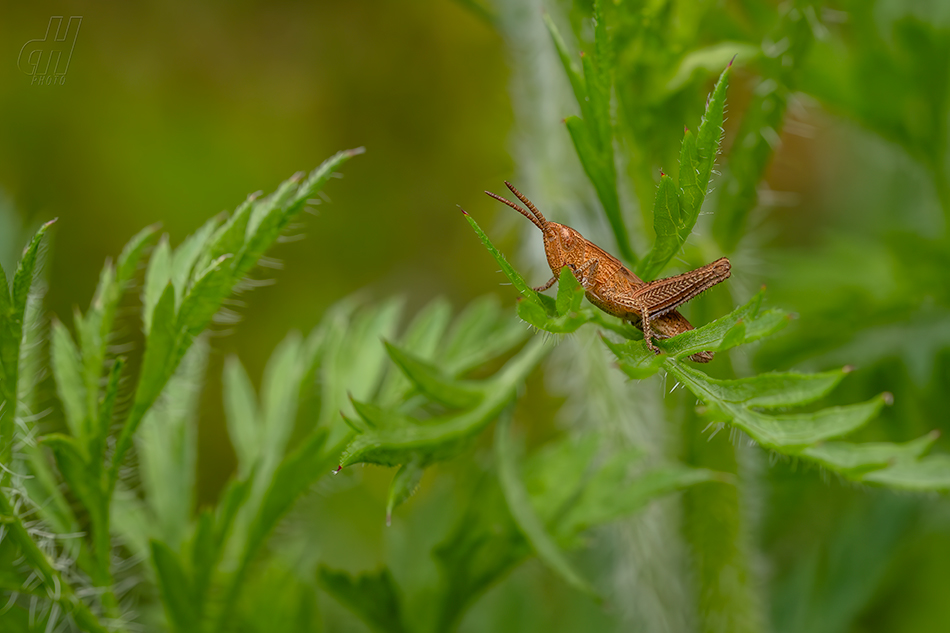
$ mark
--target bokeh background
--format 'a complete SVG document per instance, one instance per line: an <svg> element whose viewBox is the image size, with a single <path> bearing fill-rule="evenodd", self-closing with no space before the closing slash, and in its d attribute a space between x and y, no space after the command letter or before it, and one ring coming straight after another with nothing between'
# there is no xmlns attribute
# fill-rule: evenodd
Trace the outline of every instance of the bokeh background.
<svg viewBox="0 0 950 633"><path fill-rule="evenodd" d="M89 304L102 263L143 226L160 221L175 245L214 213L233 209L252 191L269 191L294 172L311 169L339 149L364 146L367 153L350 162L301 232L307 239L280 245L271 255L284 265L266 275L278 282L249 294L240 325L214 339L199 423L199 504L212 502L234 467L220 399L221 366L227 354L238 354L256 383L274 346L292 329L310 330L331 304L357 291L372 299L405 295L408 313L438 295L460 306L485 292L515 300L457 209L464 205L526 271L539 262L540 248L521 220L480 193L518 176L543 190L525 191L552 217L573 217L595 241L610 242L603 223L582 210L597 207L559 119L576 110L541 22L541 3L420 0L413 2L66 2L2 3L0 19L0 255L7 271L32 228L58 216L45 264L46 309L68 323L74 307ZM950 3L880 1L867 11L850 2L833 3L816 14L827 27L791 106L750 223L749 248L735 257L738 292L768 284L771 302L801 315L785 337L761 348L750 362L761 369L821 369L853 362L862 370L835 397L847 403L887 389L896 401L864 439L906 440L936 428L945 431L937 449L947 451L950 331L946 237L950 198L945 167L950 77ZM774 628L783 631L949 631L950 510L944 497L920 498L855 488L791 464L762 462L753 525ZM317 543L306 556L357 572L384 561L413 566L412 552L426 552L446 524L453 477L429 478L402 522L386 531L382 518L389 473L369 469L357 479L325 485L293 519ZM536 564L529 564L487 596L464 630L606 630L624 625L624 608L603 609L568 591ZM44 35L50 15L84 16L64 85L32 86L15 62L25 41ZM784 2L701 2L722 39L743 38ZM736 123L756 93L757 70L739 68L730 94L724 156L735 141ZM551 428L560 399L536 377L534 415L541 429ZM589 2L545 4L569 30L589 15ZM330 630L364 630L328 599ZM695 79L696 89L708 90L719 70ZM696 119L702 101L684 100L683 109ZM611 563L603 551L587 567Z"/></svg>

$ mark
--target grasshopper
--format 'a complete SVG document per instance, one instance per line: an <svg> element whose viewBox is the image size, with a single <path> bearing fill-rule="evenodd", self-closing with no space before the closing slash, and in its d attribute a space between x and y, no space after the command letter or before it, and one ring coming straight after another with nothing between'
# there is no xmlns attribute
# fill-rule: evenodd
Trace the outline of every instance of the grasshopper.
<svg viewBox="0 0 950 633"><path fill-rule="evenodd" d="M555 283L562 268L568 265L584 289L587 299L594 305L607 313L629 322L643 331L646 344L656 355L661 352L653 343L654 338L668 338L692 329L693 325L675 309L729 277L731 266L729 260L724 257L702 267L673 277L645 282L622 264L618 259L585 238L573 228L547 220L531 201L506 180L507 187L530 211L492 192L485 193L521 213L543 232L546 257L553 276L547 283L533 289L539 292L546 290ZM713 352L703 351L689 357L693 362L708 363L713 357Z"/></svg>

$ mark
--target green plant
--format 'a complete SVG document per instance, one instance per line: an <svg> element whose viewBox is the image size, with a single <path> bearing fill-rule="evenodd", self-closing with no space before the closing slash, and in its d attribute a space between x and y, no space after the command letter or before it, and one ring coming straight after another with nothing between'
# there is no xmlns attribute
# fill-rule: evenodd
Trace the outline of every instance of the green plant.
<svg viewBox="0 0 950 633"><path fill-rule="evenodd" d="M545 623L521 574L536 574L548 604L582 613L584 627L648 630L760 631L839 630L854 626L915 534L939 564L943 525L912 497L875 496L872 490L943 491L950 489L950 457L927 453L938 439L947 346L946 237L904 232L876 240L862 234L809 253L784 253L776 287L750 294L755 258L765 251L756 223L768 210L760 188L798 91L805 91L902 148L920 166L946 217L946 29L912 17L894 18L892 38L883 36L866 3L843 3L854 22L827 27L821 3L801 1L781 5L578 2L567 14L530 15L580 112L565 119L564 143L571 142L593 204L591 239L613 235L617 253L645 279L727 254L734 260L735 277L689 307L696 329L658 344L664 354L652 355L638 330L584 303L584 292L569 269L561 270L555 298L534 292L470 215L466 219L520 296L515 311L481 298L455 316L447 300L437 299L410 315L399 300L343 299L306 335L291 333L275 348L255 389L256 369L228 356L222 378L227 430L238 464L214 505L196 508L198 415L212 348L208 331L233 294L247 290L253 266L352 151L337 154L305 179L294 177L265 199L250 198L227 218L216 216L175 249L151 226L133 238L114 264L107 262L88 311L74 315L73 328L42 316L41 250L48 223L29 242L12 276L0 275L0 583L7 601L0 611L4 631L79 630L312 631L352 627L340 604L374 631L425 633L461 630L577 630L570 618ZM380 475L360 464L391 468L387 493L371 498L375 525L394 524L385 548L322 506L319 497L355 497L352 482ZM140 302L144 353L118 357L110 347L121 324L119 306L147 260ZM354 561L335 558L318 531L334 525L371 554ZM747 99L723 159L718 159L731 81ZM567 429L545 427L536 378L542 365ZM825 543L776 542L838 511ZM520 14L466 2L503 32L521 35ZM41 387L48 367L57 401L54 414L42 422ZM819 504L840 491L839 480L858 490L845 510ZM525 619L512 618L492 587L512 588ZM765 553L779 570L767 591L755 561ZM633 590L610 576L614 568L649 579ZM686 358L704 349L718 352L715 362L700 369ZM682 547L681 566L655 554L664 547ZM524 458L515 427L530 429ZM748 510L769 498L767 519ZM764 303L799 309L800 319ZM574 41L588 53L575 64ZM600 606L632 604L624 614Z"/></svg>

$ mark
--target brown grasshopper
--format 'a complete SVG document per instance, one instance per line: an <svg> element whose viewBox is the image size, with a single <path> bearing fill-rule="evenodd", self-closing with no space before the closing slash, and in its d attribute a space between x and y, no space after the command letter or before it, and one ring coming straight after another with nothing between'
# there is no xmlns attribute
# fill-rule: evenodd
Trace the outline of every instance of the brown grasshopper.
<svg viewBox="0 0 950 633"><path fill-rule="evenodd" d="M533 289L540 292L549 289L557 280L563 266L569 266L584 289L588 300L602 310L629 322L643 331L646 345L657 354L661 352L653 343L653 338L668 338L692 329L692 325L675 308L730 277L730 261L724 257L692 271L668 278L645 282L623 265L619 260L585 238L573 228L547 220L528 198L506 181L506 185L518 199L530 209L531 213L520 206L489 191L485 193L520 212L542 231L547 260L553 274L548 283ZM692 361L704 363L713 359L713 352L703 351L689 357Z"/></svg>

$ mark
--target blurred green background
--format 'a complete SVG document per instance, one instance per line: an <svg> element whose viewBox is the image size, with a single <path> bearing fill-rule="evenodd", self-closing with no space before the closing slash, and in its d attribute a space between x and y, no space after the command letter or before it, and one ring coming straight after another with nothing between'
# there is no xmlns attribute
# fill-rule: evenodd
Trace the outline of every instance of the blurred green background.
<svg viewBox="0 0 950 633"><path fill-rule="evenodd" d="M266 274L278 282L248 294L241 324L214 341L199 427L199 503L214 500L235 463L224 429L220 392L222 358L236 352L257 382L268 355L290 329L310 330L331 303L359 290L372 299L404 294L410 311L441 294L460 306L479 294L495 293L507 304L515 299L455 206L465 206L524 270L540 259L535 233L507 231L521 220L480 193L514 177L544 189L523 188L551 218L569 217L594 241L611 244L604 223L583 210L597 207L559 119L575 110L541 21L541 2L501 2L487 10L466 1L422 0L417 2L221 3L4 3L0 28L0 251L7 268L35 225L58 216L46 264L47 310L68 322L74 306L87 306L103 262L144 225L160 221L175 245L211 216L346 147L366 146L367 153L345 166L345 178L326 187L329 198L300 231L307 239L282 245L271 253L284 267ZM762 346L748 362L760 369L823 369L850 363L861 369L836 392L834 400L855 401L886 389L896 401L861 439L906 440L936 428L945 432L936 449L947 451L950 428L950 257L946 239L950 200L946 165L950 75L950 2L889 2L833 2L814 13L817 40L802 66L746 238L733 257L736 296L768 284L770 301L801 315L787 334ZM756 586L777 631L950 631L950 508L945 497L913 497L853 487L791 463L762 460L749 514L761 586ZM390 473L377 469L326 482L292 518L286 550L307 559L358 572L385 560L395 569L412 569L447 527L461 475L448 466L426 479L421 493L388 531L381 520ZM531 562L486 596L466 622L464 630L563 631L623 629L629 613L621 603L601 609ZM84 16L64 85L35 87L15 65L24 42L42 36L51 15ZM769 46L767 28L786 2L696 2L696 12L707 17L697 47L735 39ZM756 100L761 68L739 68L730 91L723 172L747 107ZM692 77L685 97L670 106L667 136L677 140L684 120L693 120L718 70ZM539 377L528 388L538 399L531 416L547 429L560 400ZM583 40L589 2L544 5ZM663 14L670 2L643 2L628 10L645 24ZM364 630L327 599L333 630ZM588 568L610 567L610 548L597 543ZM648 630L678 630L660 617Z"/></svg>

